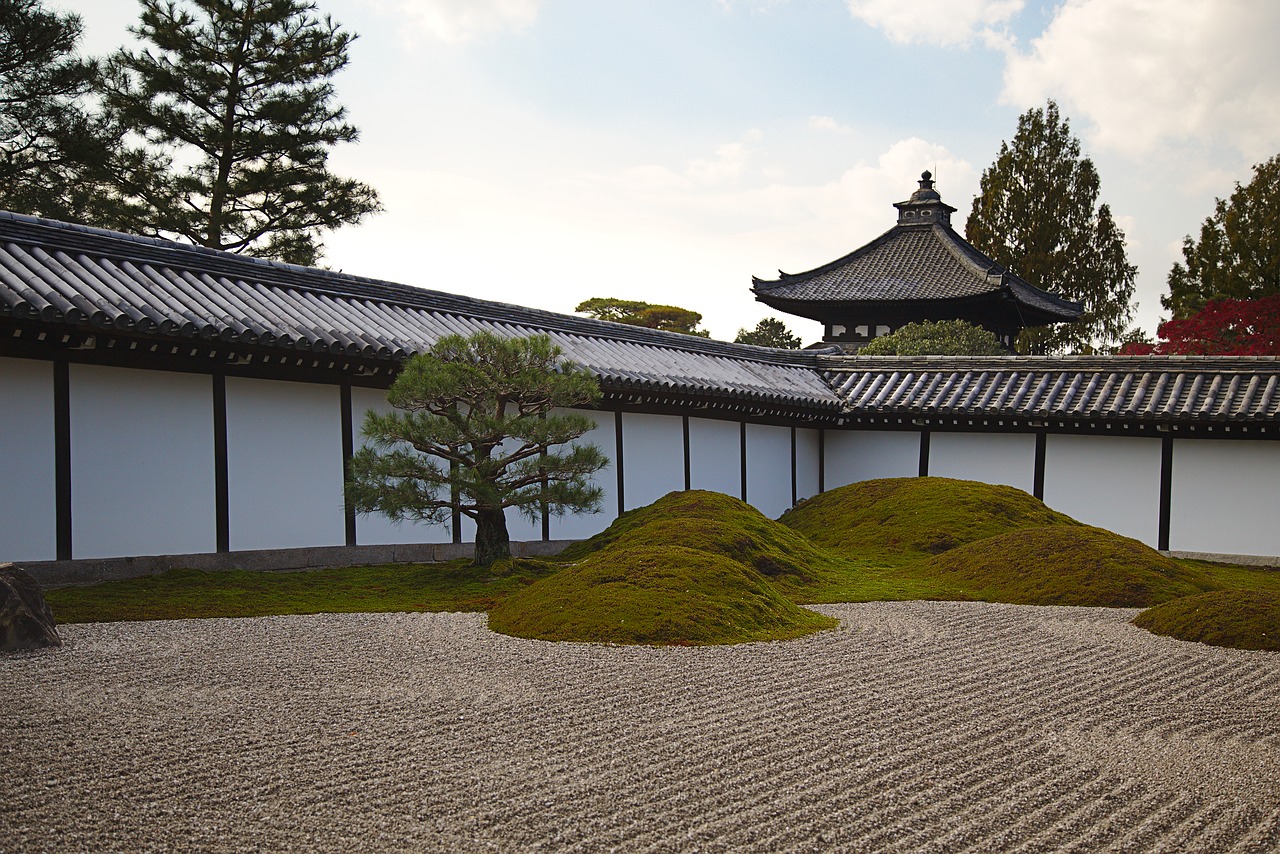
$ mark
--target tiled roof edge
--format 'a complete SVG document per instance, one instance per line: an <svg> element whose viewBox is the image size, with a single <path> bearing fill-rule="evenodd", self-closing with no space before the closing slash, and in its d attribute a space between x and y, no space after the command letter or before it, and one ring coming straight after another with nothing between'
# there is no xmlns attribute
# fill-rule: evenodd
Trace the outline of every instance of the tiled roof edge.
<svg viewBox="0 0 1280 854"><path fill-rule="evenodd" d="M265 284L349 299L365 299L494 321L548 328L557 331L773 364L814 367L818 350L779 350L639 327L423 288L341 272L312 268L173 241L164 238L134 235L86 225L59 221L0 210L0 239L34 240L42 230L52 233L47 241L60 247L120 256L136 262L173 265L190 258L189 267L232 278L253 278ZM15 223L23 234L6 234L5 223ZM82 235L85 240L68 240L68 235Z"/></svg>

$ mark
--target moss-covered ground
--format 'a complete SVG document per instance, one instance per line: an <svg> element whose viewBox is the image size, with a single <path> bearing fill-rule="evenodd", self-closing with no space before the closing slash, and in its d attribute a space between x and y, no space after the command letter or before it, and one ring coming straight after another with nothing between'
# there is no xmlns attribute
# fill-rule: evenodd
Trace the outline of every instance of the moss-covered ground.
<svg viewBox="0 0 1280 854"><path fill-rule="evenodd" d="M558 569L556 565L534 560L507 561L487 570L471 567L465 559L437 564L404 564L281 572L175 570L154 576L46 591L46 598L58 623L68 623L325 613L439 611L486 611L508 594Z"/></svg>
<svg viewBox="0 0 1280 854"><path fill-rule="evenodd" d="M842 557L858 560L883 561L894 564L939 554L962 545L1021 528L1080 524L1064 514L1052 510L1029 494L1013 487L935 477L868 480L834 489L803 502L782 516L779 521L803 534L814 545Z"/></svg>
<svg viewBox="0 0 1280 854"><path fill-rule="evenodd" d="M1134 619L1135 624L1154 633L1189 641L1242 649L1280 651L1280 593L1254 590L1220 590L1172 600L1145 610Z"/></svg>
<svg viewBox="0 0 1280 854"><path fill-rule="evenodd" d="M284 573L174 571L163 575L47 592L59 623L357 611L490 611L493 627L515 635L635 643L716 643L796 637L831 623L796 604L923 599L1141 607L1209 591L1232 590L1280 596L1280 570L1167 559L1138 542L1080 524L1013 488L935 478L907 478L864 482L824 493L773 521L737 499L711 492L672 493L650 506L626 513L600 535L571 547L554 561L514 560L485 571L458 561L440 565L380 566Z"/></svg>

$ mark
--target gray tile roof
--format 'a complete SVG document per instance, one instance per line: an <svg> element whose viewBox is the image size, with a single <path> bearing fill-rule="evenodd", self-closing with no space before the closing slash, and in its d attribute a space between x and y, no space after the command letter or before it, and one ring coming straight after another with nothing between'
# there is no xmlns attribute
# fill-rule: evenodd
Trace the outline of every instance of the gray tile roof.
<svg viewBox="0 0 1280 854"><path fill-rule="evenodd" d="M1280 359L1271 357L820 357L824 376L840 396L847 414L932 416L991 416L1029 419L1132 420L1147 422L1276 422L1280 417Z"/></svg>
<svg viewBox="0 0 1280 854"><path fill-rule="evenodd" d="M513 336L545 331L573 360L595 372L607 390L697 396L756 407L793 407L830 412L838 411L839 401L812 367L815 355L733 344L576 317L337 273L283 264L169 242L0 212L0 319L35 320L59 326L173 340L217 341L238 347L344 355L356 359L394 363L427 348L442 335L486 329Z"/></svg>
<svg viewBox="0 0 1280 854"><path fill-rule="evenodd" d="M796 302L840 304L955 300L995 295L1006 289L1021 304L1065 320L1079 318L1080 306L1030 285L974 248L947 224L935 223L928 225L897 225L871 242L838 260L800 274L781 273L778 280L753 279L753 290L763 303Z"/></svg>

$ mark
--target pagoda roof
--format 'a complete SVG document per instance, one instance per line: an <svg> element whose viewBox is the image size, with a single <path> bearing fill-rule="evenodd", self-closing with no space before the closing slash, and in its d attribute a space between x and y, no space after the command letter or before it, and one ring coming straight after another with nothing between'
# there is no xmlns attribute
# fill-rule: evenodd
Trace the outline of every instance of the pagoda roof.
<svg viewBox="0 0 1280 854"><path fill-rule="evenodd" d="M1084 307L1033 286L971 245L950 226L949 218L954 209L940 201L927 171L910 201L897 203L899 222L871 242L834 261L803 273L789 274L781 271L779 280L752 279L757 300L785 312L824 321L847 311L894 307L926 308L933 305L1012 301L1029 325L1078 320Z"/></svg>

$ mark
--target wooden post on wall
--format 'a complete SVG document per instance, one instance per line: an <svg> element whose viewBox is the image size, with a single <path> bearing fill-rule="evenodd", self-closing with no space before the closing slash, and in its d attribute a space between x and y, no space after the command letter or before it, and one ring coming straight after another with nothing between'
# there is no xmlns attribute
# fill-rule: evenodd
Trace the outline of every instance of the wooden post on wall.
<svg viewBox="0 0 1280 854"><path fill-rule="evenodd" d="M1161 551L1170 551L1170 525L1173 465L1173 437L1169 436L1162 436L1158 539L1157 548Z"/></svg>
<svg viewBox="0 0 1280 854"><path fill-rule="evenodd" d="M615 411L615 461L617 484L617 505L618 515L622 514L625 510L624 477L623 426L623 416L621 411Z"/></svg>
<svg viewBox="0 0 1280 854"><path fill-rule="evenodd" d="M928 476L929 468L930 442L930 431L927 429L920 431L918 477L924 477Z"/></svg>
<svg viewBox="0 0 1280 854"><path fill-rule="evenodd" d="M228 437L226 385L226 376L224 372L218 371L212 375L213 391L214 464L215 496L215 533L216 550L221 553L230 551Z"/></svg>
<svg viewBox="0 0 1280 854"><path fill-rule="evenodd" d="M54 434L55 456L55 555L58 560L72 560L72 488L71 463L69 365L65 358L57 358L53 365Z"/></svg>
<svg viewBox="0 0 1280 854"><path fill-rule="evenodd" d="M1042 429L1035 434L1036 438L1033 483L1033 494L1035 498L1043 501L1044 493L1047 441L1047 432Z"/></svg>

